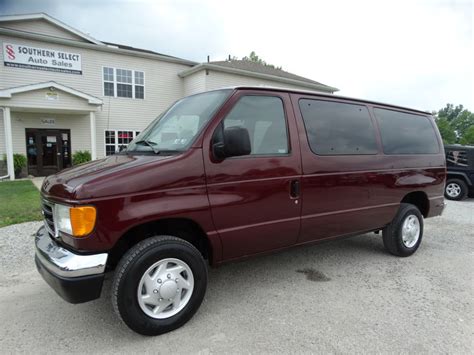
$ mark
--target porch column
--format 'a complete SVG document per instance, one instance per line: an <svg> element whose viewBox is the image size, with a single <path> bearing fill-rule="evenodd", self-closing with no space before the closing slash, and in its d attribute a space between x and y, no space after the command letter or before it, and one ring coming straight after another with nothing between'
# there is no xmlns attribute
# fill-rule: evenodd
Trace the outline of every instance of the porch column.
<svg viewBox="0 0 474 355"><path fill-rule="evenodd" d="M12 137L11 118L10 107L4 107L3 110L4 127L6 151L7 165L7 171L9 175L9 180L15 180L14 169L13 154Z"/></svg>
<svg viewBox="0 0 474 355"><path fill-rule="evenodd" d="M96 121L95 112L91 111L90 114L90 123L91 143L91 156L92 160L96 160L97 159L97 155L96 136Z"/></svg>

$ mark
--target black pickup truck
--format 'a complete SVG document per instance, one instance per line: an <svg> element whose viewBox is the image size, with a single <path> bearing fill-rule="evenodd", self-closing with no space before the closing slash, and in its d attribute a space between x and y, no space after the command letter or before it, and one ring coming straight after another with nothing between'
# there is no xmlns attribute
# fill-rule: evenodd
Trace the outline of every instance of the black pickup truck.
<svg viewBox="0 0 474 355"><path fill-rule="evenodd" d="M448 145L445 148L447 167L447 177L445 189L445 198L452 200L461 200L467 197L469 193L474 193L474 146Z"/></svg>

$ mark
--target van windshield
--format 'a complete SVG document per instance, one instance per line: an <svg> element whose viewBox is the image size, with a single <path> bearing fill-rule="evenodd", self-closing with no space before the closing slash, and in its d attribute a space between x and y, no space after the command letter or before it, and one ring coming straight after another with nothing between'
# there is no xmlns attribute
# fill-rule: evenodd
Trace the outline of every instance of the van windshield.
<svg viewBox="0 0 474 355"><path fill-rule="evenodd" d="M130 143L126 150L128 152L177 152L187 150L196 137L218 109L230 95L231 90L217 90L187 97L178 101L158 117Z"/></svg>

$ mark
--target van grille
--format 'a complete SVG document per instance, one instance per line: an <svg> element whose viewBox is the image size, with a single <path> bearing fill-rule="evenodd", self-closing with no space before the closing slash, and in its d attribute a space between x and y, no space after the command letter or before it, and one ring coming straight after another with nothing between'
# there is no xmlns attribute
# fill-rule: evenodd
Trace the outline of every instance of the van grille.
<svg viewBox="0 0 474 355"><path fill-rule="evenodd" d="M46 229L51 236L53 237L57 236L56 235L53 211L54 205L54 204L42 198L41 205L44 223Z"/></svg>

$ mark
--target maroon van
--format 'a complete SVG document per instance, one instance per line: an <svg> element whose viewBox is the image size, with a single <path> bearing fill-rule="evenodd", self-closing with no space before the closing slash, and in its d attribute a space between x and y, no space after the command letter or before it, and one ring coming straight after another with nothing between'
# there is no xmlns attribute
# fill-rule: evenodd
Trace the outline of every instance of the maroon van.
<svg viewBox="0 0 474 355"><path fill-rule="evenodd" d="M43 278L61 297L72 303L86 302L100 297L105 272L113 271L112 300L115 310L128 327L141 334L156 335L175 329L188 321L201 305L207 286L207 266L305 244L381 230L385 247L392 254L404 257L413 254L422 242L423 219L440 215L444 207L443 196L446 172L442 141L432 117L428 113L390 105L317 93L273 88L239 87L206 92L181 99L148 126L124 151L112 156L65 170L46 179L42 187L42 209L45 223L36 236L36 265Z"/></svg>

